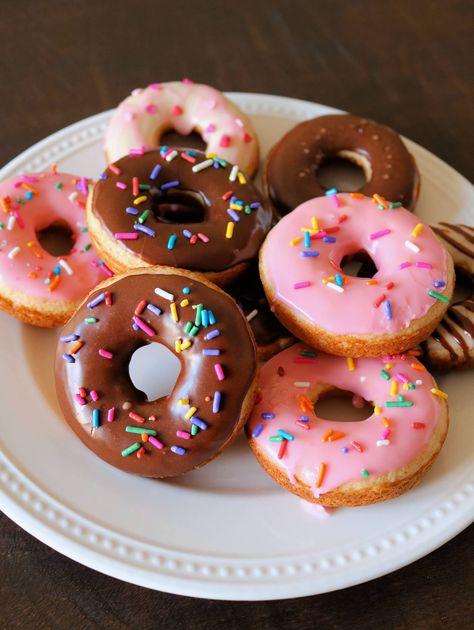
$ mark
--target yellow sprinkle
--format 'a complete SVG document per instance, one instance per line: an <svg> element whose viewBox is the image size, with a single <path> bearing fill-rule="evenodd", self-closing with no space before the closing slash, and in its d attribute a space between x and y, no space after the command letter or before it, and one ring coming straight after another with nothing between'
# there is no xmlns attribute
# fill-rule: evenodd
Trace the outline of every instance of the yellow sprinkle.
<svg viewBox="0 0 474 630"><path fill-rule="evenodd" d="M404 390L408 390L409 388L408 383L403 383L402 388Z"/></svg>
<svg viewBox="0 0 474 630"><path fill-rule="evenodd" d="M185 350L189 348L192 344L191 339L190 341L189 339L182 343L180 348L181 350Z"/></svg>
<svg viewBox="0 0 474 630"><path fill-rule="evenodd" d="M299 229L301 230L299 231L306 232L307 232L311 234L311 235L316 234L320 231L312 228L304 227L303 227Z"/></svg>
<svg viewBox="0 0 474 630"><path fill-rule="evenodd" d="M355 369L355 363L353 358L349 357L348 359L347 357L347 366L349 371L354 371Z"/></svg>
<svg viewBox="0 0 474 630"><path fill-rule="evenodd" d="M398 383L396 380L392 380L391 384L390 393L391 396L396 396L398 392Z"/></svg>
<svg viewBox="0 0 474 630"><path fill-rule="evenodd" d="M303 237L295 237L294 239L290 240L289 244L292 246L294 246L301 242L302 238Z"/></svg>
<svg viewBox="0 0 474 630"><path fill-rule="evenodd" d="M181 350L181 339L177 338L175 341L175 350L178 354Z"/></svg>
<svg viewBox="0 0 474 630"><path fill-rule="evenodd" d="M374 408L374 412L376 415L380 415L382 412L382 408L379 406L375 406Z"/></svg>
<svg viewBox="0 0 474 630"><path fill-rule="evenodd" d="M184 299L180 302L180 306L183 307L185 307L189 305L189 300L186 298Z"/></svg>
<svg viewBox="0 0 474 630"><path fill-rule="evenodd" d="M312 220L312 226L314 230L319 230L319 226L317 217L313 216L311 222Z"/></svg>
<svg viewBox="0 0 474 630"><path fill-rule="evenodd" d="M147 200L147 197L144 195L135 198L133 203L136 205L138 205Z"/></svg>
<svg viewBox="0 0 474 630"><path fill-rule="evenodd" d="M232 238L234 230L234 225L236 225L232 222L228 222L227 224L226 233L226 238L228 239Z"/></svg>
<svg viewBox="0 0 474 630"><path fill-rule="evenodd" d="M415 226L415 227L411 233L412 236L418 236L423 227L423 224L419 223Z"/></svg>
<svg viewBox="0 0 474 630"><path fill-rule="evenodd" d="M210 152L206 153L206 158L215 158L217 154L213 152Z"/></svg>
<svg viewBox="0 0 474 630"><path fill-rule="evenodd" d="M393 364L391 363L386 363L384 367L384 369L388 370L392 368L393 368Z"/></svg>
<svg viewBox="0 0 474 630"><path fill-rule="evenodd" d="M197 408L193 406L187 411L185 415L185 419L188 420L194 415L197 410Z"/></svg>
<svg viewBox="0 0 474 630"><path fill-rule="evenodd" d="M180 399L179 402L180 405L188 405L189 403L189 399Z"/></svg>
<svg viewBox="0 0 474 630"><path fill-rule="evenodd" d="M243 206L238 204L232 203L229 207L234 210L238 211L242 211L243 210Z"/></svg>
<svg viewBox="0 0 474 630"><path fill-rule="evenodd" d="M334 276L330 276L326 278L323 278L322 282L326 284L326 283L331 282L332 282L336 279L335 278Z"/></svg>
<svg viewBox="0 0 474 630"><path fill-rule="evenodd" d="M238 180L241 185L245 185L247 182L247 181L243 173L239 171L237 176Z"/></svg>
<svg viewBox="0 0 474 630"><path fill-rule="evenodd" d="M433 388L429 391L435 395L440 397L446 399L448 398L448 394L437 388Z"/></svg>
<svg viewBox="0 0 474 630"><path fill-rule="evenodd" d="M179 318L177 310L176 305L173 301L170 305L170 308L172 316L174 321L177 322L179 321Z"/></svg>
<svg viewBox="0 0 474 630"><path fill-rule="evenodd" d="M28 242L27 243L27 247L32 247L36 244L35 243L34 241L30 241Z"/></svg>
<svg viewBox="0 0 474 630"><path fill-rule="evenodd" d="M326 469L326 465L323 461L319 466L317 476L315 481L315 485L318 489L321 486L324 479Z"/></svg>

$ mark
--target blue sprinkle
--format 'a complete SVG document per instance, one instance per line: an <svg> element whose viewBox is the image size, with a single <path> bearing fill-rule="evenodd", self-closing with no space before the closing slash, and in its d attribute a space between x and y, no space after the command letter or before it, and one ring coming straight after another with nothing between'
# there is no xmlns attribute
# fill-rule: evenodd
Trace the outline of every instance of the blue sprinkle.
<svg viewBox="0 0 474 630"><path fill-rule="evenodd" d="M182 289L182 293L186 295L190 294L190 289L189 287L185 287Z"/></svg>
<svg viewBox="0 0 474 630"><path fill-rule="evenodd" d="M60 339L62 342L66 342L75 341L78 339L79 339L79 335L75 334L70 334L72 335L68 335L60 337Z"/></svg>
<svg viewBox="0 0 474 630"><path fill-rule="evenodd" d="M27 200L31 200L33 197L33 193L30 191L29 190L26 194L26 198Z"/></svg>
<svg viewBox="0 0 474 630"><path fill-rule="evenodd" d="M262 205L258 202L254 202L250 204L250 208L253 209L257 209Z"/></svg>
<svg viewBox="0 0 474 630"><path fill-rule="evenodd" d="M298 419L303 422L309 422L309 417L305 415L302 416Z"/></svg>
<svg viewBox="0 0 474 630"><path fill-rule="evenodd" d="M160 164L156 164L151 172L150 176L148 177L152 180L155 180L161 170L161 166Z"/></svg>
<svg viewBox="0 0 474 630"><path fill-rule="evenodd" d="M338 286L343 287L344 283L342 277L338 272L336 275L335 273L335 279Z"/></svg>
<svg viewBox="0 0 474 630"><path fill-rule="evenodd" d="M182 232L185 237L189 239L192 237L192 232L186 229L185 228Z"/></svg>
<svg viewBox="0 0 474 630"><path fill-rule="evenodd" d="M434 284L434 286L438 288L441 287L443 287L447 284L443 281L435 281Z"/></svg>
<svg viewBox="0 0 474 630"><path fill-rule="evenodd" d="M160 188L162 190L166 190L171 188L175 188L180 186L180 181L178 180L174 180L172 181L171 181L161 185Z"/></svg>
<svg viewBox="0 0 474 630"><path fill-rule="evenodd" d="M138 325L134 323L132 326L132 327L134 331L138 331L139 330L139 326Z"/></svg>
<svg viewBox="0 0 474 630"><path fill-rule="evenodd" d="M99 295L95 298L86 304L87 308L91 309L95 307L104 301L105 301L106 297L105 292Z"/></svg>
<svg viewBox="0 0 474 630"><path fill-rule="evenodd" d="M273 419L275 418L275 414L273 413L262 413L261 416L264 419Z"/></svg>
<svg viewBox="0 0 474 630"><path fill-rule="evenodd" d="M229 208L228 207L227 212L235 222L239 222L240 221L240 217L239 216L233 209Z"/></svg>
<svg viewBox="0 0 474 630"><path fill-rule="evenodd" d="M216 322L216 320L212 311L210 310L208 310L209 323L210 325L214 325Z"/></svg>
<svg viewBox="0 0 474 630"><path fill-rule="evenodd" d="M237 201L237 197L233 195L232 197L231 195L230 202L232 204L233 204Z"/></svg>
<svg viewBox="0 0 474 630"><path fill-rule="evenodd" d="M278 429L277 432L279 435L290 441L292 441L295 439L293 435L281 429Z"/></svg>
<svg viewBox="0 0 474 630"><path fill-rule="evenodd" d="M220 331L216 329L212 331L211 331L204 336L205 341L206 340L210 340L220 335Z"/></svg>
<svg viewBox="0 0 474 630"><path fill-rule="evenodd" d="M203 327L207 327L209 324L209 320L208 311L205 309L203 309L201 313L201 324Z"/></svg>
<svg viewBox="0 0 474 630"><path fill-rule="evenodd" d="M349 452L349 448L346 446L345 446L341 448L341 451L345 454L347 454Z"/></svg>
<svg viewBox="0 0 474 630"><path fill-rule="evenodd" d="M173 250L177 239L177 235L175 234L171 234L168 240L167 246L168 250Z"/></svg>
<svg viewBox="0 0 474 630"><path fill-rule="evenodd" d="M156 232L152 229L144 225L137 223L135 223L133 227L137 231L139 231L148 235L152 237L156 237Z"/></svg>
<svg viewBox="0 0 474 630"><path fill-rule="evenodd" d="M202 352L203 355L210 356L219 356L221 352L219 349L203 349Z"/></svg>
<svg viewBox="0 0 474 630"><path fill-rule="evenodd" d="M65 353L64 355L63 353L63 358L69 363L75 363L75 359L74 358L71 354Z"/></svg>
<svg viewBox="0 0 474 630"><path fill-rule="evenodd" d="M220 409L221 397L221 393L220 391L216 391L214 392L212 409L213 413L218 413Z"/></svg>
<svg viewBox="0 0 474 630"><path fill-rule="evenodd" d="M311 240L309 231L304 231L304 246L308 248L311 247Z"/></svg>
<svg viewBox="0 0 474 630"><path fill-rule="evenodd" d="M56 275L60 275L61 271L61 268L59 266L55 266L54 269L55 276Z"/></svg>
<svg viewBox="0 0 474 630"><path fill-rule="evenodd" d="M263 429L264 428L262 423L259 423L252 434L252 437L257 438L261 433Z"/></svg>
<svg viewBox="0 0 474 630"><path fill-rule="evenodd" d="M191 419L191 423L195 425L200 429L202 430L206 430L208 427L207 423L203 420L195 416L194 415Z"/></svg>
<svg viewBox="0 0 474 630"><path fill-rule="evenodd" d="M306 257L316 257L320 255L319 251L301 251L300 254L301 256Z"/></svg>
<svg viewBox="0 0 474 630"><path fill-rule="evenodd" d="M325 193L325 196L329 196L332 195L337 194L337 189L335 188L330 188L332 189L328 189Z"/></svg>
<svg viewBox="0 0 474 630"><path fill-rule="evenodd" d="M169 147L165 145L163 145L160 150L160 154L162 155L167 152L167 151Z"/></svg>
<svg viewBox="0 0 474 630"><path fill-rule="evenodd" d="M135 208L132 207L128 207L127 206L126 211L128 214L137 215L139 212L139 210Z"/></svg>
<svg viewBox="0 0 474 630"><path fill-rule="evenodd" d="M94 409L92 413L92 427L94 428L98 428L100 425L100 413L99 409Z"/></svg>
<svg viewBox="0 0 474 630"><path fill-rule="evenodd" d="M336 238L334 237L327 236L323 237L322 241L328 243L332 243L336 242Z"/></svg>
<svg viewBox="0 0 474 630"><path fill-rule="evenodd" d="M182 447L174 445L169 449L174 453L179 455L183 455L186 453L186 449Z"/></svg>
<svg viewBox="0 0 474 630"><path fill-rule="evenodd" d="M100 179L104 181L104 180L108 179L108 177L106 173L102 173L100 176Z"/></svg>
<svg viewBox="0 0 474 630"><path fill-rule="evenodd" d="M147 310L148 310L157 316L161 315L162 311L161 309L153 304L147 304Z"/></svg>
<svg viewBox="0 0 474 630"><path fill-rule="evenodd" d="M388 301L384 301L384 307L386 319L390 320L392 319L392 315L391 302L387 300Z"/></svg>

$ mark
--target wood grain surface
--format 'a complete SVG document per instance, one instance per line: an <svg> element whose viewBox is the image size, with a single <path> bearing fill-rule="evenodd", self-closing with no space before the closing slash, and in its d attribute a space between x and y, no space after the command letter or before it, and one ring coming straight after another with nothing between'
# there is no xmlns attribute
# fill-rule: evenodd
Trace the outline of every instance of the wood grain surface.
<svg viewBox="0 0 474 630"><path fill-rule="evenodd" d="M189 77L225 90L264 92L313 100L373 118L389 125L429 149L472 180L473 80L473 3L459 0L432 1L336 0L213 1L109 0L86 1L2 0L0 4L0 102L1 122L0 161L1 165L41 138L77 120L113 107L135 87L154 82ZM419 629L472 627L474 609L471 591L474 580L473 526L423 559L383 578L334 593L289 601L245 603L198 600L155 592L127 584L90 570L52 551L2 515L0 525L0 628L294 628L388 628Z"/></svg>

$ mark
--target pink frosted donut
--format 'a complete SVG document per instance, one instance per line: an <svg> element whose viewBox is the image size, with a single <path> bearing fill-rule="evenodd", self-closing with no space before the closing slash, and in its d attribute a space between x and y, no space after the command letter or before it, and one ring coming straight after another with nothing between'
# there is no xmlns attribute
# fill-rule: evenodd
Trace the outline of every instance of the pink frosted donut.
<svg viewBox="0 0 474 630"><path fill-rule="evenodd" d="M451 257L431 229L397 203L390 204L375 194L375 199L352 193L339 193L309 200L284 217L269 233L260 252L260 272L263 284L272 309L285 326L299 338L329 353L352 357L396 354L414 347L431 333L444 315L453 291L454 275ZM340 266L343 260L361 252L368 253L378 269L373 278L346 276Z"/></svg>
<svg viewBox="0 0 474 630"><path fill-rule="evenodd" d="M96 253L92 247L85 220L85 204L88 186L87 179L53 171L34 174L17 176L0 183L0 197L5 219L1 224L0 275L0 308L25 322L44 327L52 327L64 324L72 314L80 301L98 282L111 273L105 266L100 264ZM65 231L74 247L67 254L58 256L53 255L42 247L38 235L47 228Z"/></svg>
<svg viewBox="0 0 474 630"><path fill-rule="evenodd" d="M316 353L300 342L274 356L262 369L260 379L260 398L247 425L250 444L262 466L282 486L304 499L330 507L364 505L395 497L412 487L432 464L444 441L448 428L447 395L438 389L433 378L414 356L404 355L372 359L348 359ZM362 421L331 421L315 416L314 405L318 399L334 387L351 392L374 404L374 414Z"/></svg>
<svg viewBox="0 0 474 630"><path fill-rule="evenodd" d="M131 152L155 148L160 145L160 137L166 131L173 129L184 136L194 131L200 134L207 147L207 152L216 154L223 159L238 166L251 177L258 167L259 150L255 131L248 117L233 103L219 91L207 85L196 84L189 80L162 83L154 83L143 89L137 89L119 105L113 114L105 135L105 149L108 160L112 163Z"/></svg>

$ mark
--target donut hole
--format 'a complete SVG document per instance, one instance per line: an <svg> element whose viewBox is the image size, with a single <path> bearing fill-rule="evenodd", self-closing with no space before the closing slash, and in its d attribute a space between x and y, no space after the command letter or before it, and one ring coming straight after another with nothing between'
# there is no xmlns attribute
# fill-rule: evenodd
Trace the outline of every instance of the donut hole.
<svg viewBox="0 0 474 630"><path fill-rule="evenodd" d="M130 379L135 389L146 397L149 403L164 397L169 396L172 392L180 375L182 367L179 358L166 346L158 342L151 342L138 348L131 356L128 368Z"/></svg>
<svg viewBox="0 0 474 630"><path fill-rule="evenodd" d="M454 292L452 300L452 304L459 304L466 301L468 299L474 294L474 283L473 278L466 273L462 270L456 267L456 275Z"/></svg>
<svg viewBox="0 0 474 630"><path fill-rule="evenodd" d="M378 270L372 258L366 250L361 250L354 253L344 256L340 264L343 273L347 276L370 279L374 277Z"/></svg>
<svg viewBox="0 0 474 630"><path fill-rule="evenodd" d="M335 387L323 385L323 390L319 395L314 405L314 410L317 417L328 421L337 422L348 421L352 422L363 421L370 417L374 412L374 408L372 404L353 392Z"/></svg>
<svg viewBox="0 0 474 630"><path fill-rule="evenodd" d="M335 155L326 157L319 166L316 172L316 176L321 186L327 190L335 188L339 191L350 192L356 191L360 189L370 180L371 172L370 164L365 157L355 153L347 151L343 151Z"/></svg>
<svg viewBox="0 0 474 630"><path fill-rule="evenodd" d="M58 221L53 223L52 223L46 227L36 231L36 238L43 249L49 254L53 256L63 256L69 254L74 246L75 242L74 232L70 226L65 221Z"/></svg>
<svg viewBox="0 0 474 630"><path fill-rule="evenodd" d="M206 213L209 203L203 194L196 191L176 189L173 188L168 190L162 191L156 188L150 189L151 201L151 209L158 221L169 224L198 223L202 223L206 217Z"/></svg>
<svg viewBox="0 0 474 630"><path fill-rule="evenodd" d="M181 134L174 129L169 129L162 134L159 138L157 144L163 146L185 148L197 149L202 151L206 150L207 146L198 132L194 131L187 135Z"/></svg>

